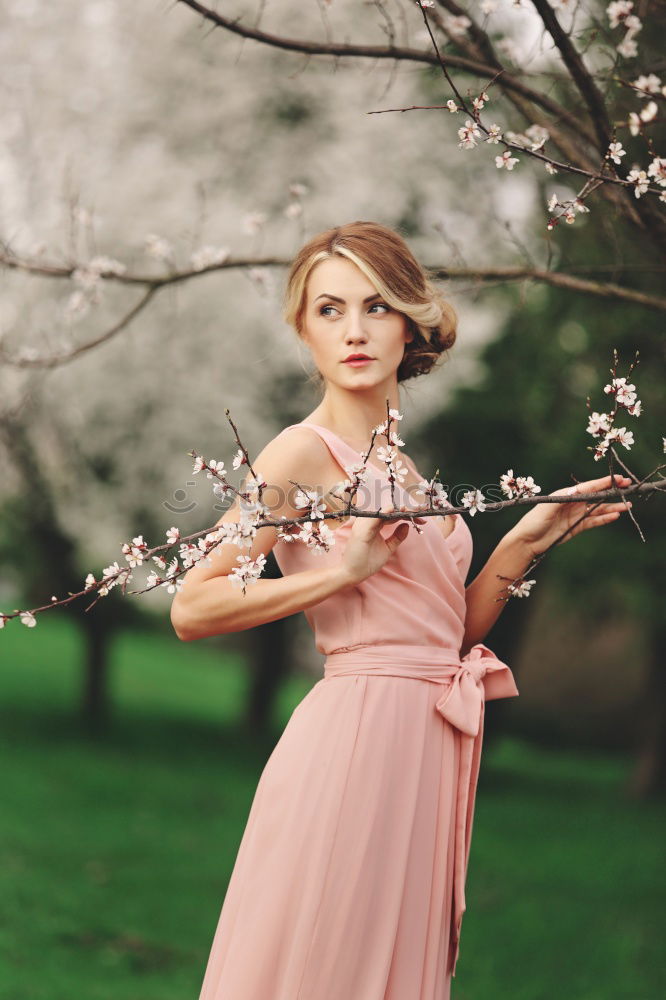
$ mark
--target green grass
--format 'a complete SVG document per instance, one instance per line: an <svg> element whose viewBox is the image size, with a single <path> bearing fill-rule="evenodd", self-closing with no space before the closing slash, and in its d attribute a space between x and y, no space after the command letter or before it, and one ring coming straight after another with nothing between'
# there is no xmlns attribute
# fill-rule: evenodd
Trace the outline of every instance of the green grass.
<svg viewBox="0 0 666 1000"><path fill-rule="evenodd" d="M169 634L122 633L114 642L111 678L113 714L104 739L91 739L78 719L80 645L68 622L42 618L35 630L11 623L0 635L0 765L2 772L0 827L0 1000L196 1000L217 919L257 781L272 744L253 739L236 724L248 678L240 658L208 644L181 644ZM621 792L627 764L611 758L547 752L508 739L484 757L478 796L459 963L453 990L454 1000L652 1000L664 991L660 972L663 806L625 802ZM282 693L274 721L278 733L310 684L296 677Z"/></svg>

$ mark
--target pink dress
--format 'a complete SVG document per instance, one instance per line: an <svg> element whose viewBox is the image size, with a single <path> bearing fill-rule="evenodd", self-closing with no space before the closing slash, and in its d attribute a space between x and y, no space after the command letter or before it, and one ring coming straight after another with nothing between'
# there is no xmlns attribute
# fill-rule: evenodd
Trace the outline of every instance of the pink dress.
<svg viewBox="0 0 666 1000"><path fill-rule="evenodd" d="M454 531L445 539L438 520L426 518L421 535L414 528L380 570L355 587L338 593L303 612L314 632L317 649L327 657L323 676L295 709L260 778L215 933L199 1000L448 1000L458 954L486 700L518 695L512 672L481 642L460 659L465 617L465 582L472 556L472 535L462 516L456 514ZM341 561L352 518L336 529L336 543L328 553L315 553L302 542L278 540L273 550L283 575ZM342 469L359 460L359 454L328 429L309 423L284 428L308 426L324 440ZM387 476L370 466L369 475L384 483L384 497L390 497ZM393 535L399 520L381 527L383 537Z"/></svg>

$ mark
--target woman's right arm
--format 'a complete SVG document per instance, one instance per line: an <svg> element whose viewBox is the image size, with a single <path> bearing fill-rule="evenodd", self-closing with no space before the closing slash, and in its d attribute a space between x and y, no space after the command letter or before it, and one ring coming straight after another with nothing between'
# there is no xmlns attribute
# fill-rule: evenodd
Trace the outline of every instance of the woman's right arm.
<svg viewBox="0 0 666 1000"><path fill-rule="evenodd" d="M171 622L179 639L186 641L245 630L307 609L357 581L344 564L302 571L277 579L260 579L248 585L244 595L239 585L231 582L228 575L237 563L238 554L248 554L255 560L260 553L267 556L277 541L277 529L269 526L257 530L251 550L228 543L219 544L210 554L211 566L195 565L183 576L183 587L175 595L171 609ZM277 497L285 497L284 502L270 511L273 518L302 517L305 511L292 507L288 500L295 492L292 481L311 488L322 481L327 465L326 446L318 440L313 442L312 435L295 430L269 442L252 465L270 487L264 490L264 502L270 506ZM238 500L217 523L239 521ZM300 545L305 543L295 540L289 544Z"/></svg>

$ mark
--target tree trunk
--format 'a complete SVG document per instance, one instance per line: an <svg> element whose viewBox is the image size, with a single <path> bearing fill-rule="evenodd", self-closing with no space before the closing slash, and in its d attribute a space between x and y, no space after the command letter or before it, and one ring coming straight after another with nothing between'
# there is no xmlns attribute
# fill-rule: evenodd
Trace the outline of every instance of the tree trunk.
<svg viewBox="0 0 666 1000"><path fill-rule="evenodd" d="M645 725L642 733L635 765L627 783L626 792L630 797L638 799L663 796L666 789L666 623L663 619L659 622L654 622L650 637L651 658L650 674L646 689L644 713Z"/></svg>

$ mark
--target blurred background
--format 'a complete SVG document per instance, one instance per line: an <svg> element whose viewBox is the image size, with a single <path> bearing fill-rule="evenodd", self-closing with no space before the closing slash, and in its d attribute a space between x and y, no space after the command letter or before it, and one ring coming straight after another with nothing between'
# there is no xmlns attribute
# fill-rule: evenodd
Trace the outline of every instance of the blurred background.
<svg viewBox="0 0 666 1000"><path fill-rule="evenodd" d="M549 197L574 198L579 188L565 172L555 177L525 157L514 171L496 170L493 152L458 148L459 119L439 110L369 115L372 110L442 103L451 96L438 68L424 61L336 57L284 50L214 28L186 3L0 0L3 112L0 122L0 612L39 606L82 589L86 574L123 560L120 545L138 535L155 546L172 525L185 534L214 524L221 512L207 480L193 476L189 449L230 464L237 447L224 411L227 407L251 456L285 426L306 416L319 402L307 353L280 318L285 266L306 238L337 223L368 218L398 228L422 262L436 269L459 316L458 342L440 368L401 387L402 436L419 469L450 487L495 485L507 470L534 477L544 493L608 471L591 457L588 412L607 410L613 347L619 351L621 377L639 350L640 363L631 376L644 408L624 461L641 477L659 465L664 431L664 312L633 297L487 275L491 268L550 269L656 298L664 291L664 244L619 206L592 195L589 213L547 231ZM0 635L2 809L0 813L0 1000L167 1000L197 996L220 909L259 775L294 708L324 667L302 614L246 632L185 644L173 634L165 590L124 598L115 590L86 614L84 601L38 615L35 629L10 620ZM486 642L513 669L521 698L489 705L468 882L468 906L453 994L456 1000L551 1000L563 991L574 1000L650 1000L663 992L664 810L666 675L663 502L655 495L633 504L645 541L627 517L558 547L539 565L531 598L509 602ZM259 30L291 38L430 50L420 9L412 3L270 0L249 10L237 1L214 8ZM479 17L514 76L567 102L566 78L532 6L507 3ZM664 71L664 8L644 2L639 57L618 67L623 78ZM588 62L609 81L614 53L603 3L580 8L579 32L601 28ZM518 514L468 518L475 546L470 583ZM530 122L493 88L488 119L519 131ZM246 262L173 282L166 278L216 261ZM624 120L637 99L621 90L610 118ZM645 140L622 134L631 159L645 163ZM458 87L476 95L488 81L459 72ZM104 258L104 271L145 280L100 280L91 261ZM656 152L663 148L663 119L650 133ZM455 31L442 51L461 52ZM265 573L280 575L272 556Z"/></svg>

